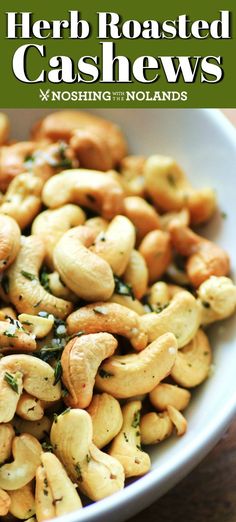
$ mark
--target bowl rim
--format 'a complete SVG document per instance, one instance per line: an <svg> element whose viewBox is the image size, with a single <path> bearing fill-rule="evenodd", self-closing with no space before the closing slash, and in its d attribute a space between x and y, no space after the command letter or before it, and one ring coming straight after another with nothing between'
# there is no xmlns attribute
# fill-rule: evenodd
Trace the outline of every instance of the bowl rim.
<svg viewBox="0 0 236 522"><path fill-rule="evenodd" d="M124 520L134 515L139 511L145 508L165 493L191 471L206 455L213 447L222 435L230 423L236 412L236 387L235 392L230 398L225 406L224 410L218 410L214 416L200 432L195 435L193 448L191 439L185 447L184 452L179 452L175 457L175 465L174 470L169 459L157 468L152 470L146 475L140 478L120 491L96 503L90 505L85 508L60 517L56 518L57 522L94 522L99 519L105 521L107 515L112 513L113 521L120 520ZM204 114L211 120L213 124L221 128L229 141L236 147L236 129L226 117L219 109L206 109L200 108L195 110ZM123 516L116 515L117 510L123 510ZM178 109L183 111L187 111L192 109ZM159 109L149 109L152 110L161 110Z"/></svg>

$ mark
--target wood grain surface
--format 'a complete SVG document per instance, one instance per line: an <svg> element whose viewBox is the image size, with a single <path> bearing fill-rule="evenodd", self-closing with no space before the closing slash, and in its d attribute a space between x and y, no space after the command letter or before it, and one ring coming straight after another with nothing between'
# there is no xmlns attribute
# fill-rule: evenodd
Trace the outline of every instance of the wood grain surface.
<svg viewBox="0 0 236 522"><path fill-rule="evenodd" d="M129 520L129 522L236 522L236 419L230 427L226 434L208 456L203 460L201 464L173 489L168 493L144 511ZM222 110L236 127L236 109L226 109Z"/></svg>

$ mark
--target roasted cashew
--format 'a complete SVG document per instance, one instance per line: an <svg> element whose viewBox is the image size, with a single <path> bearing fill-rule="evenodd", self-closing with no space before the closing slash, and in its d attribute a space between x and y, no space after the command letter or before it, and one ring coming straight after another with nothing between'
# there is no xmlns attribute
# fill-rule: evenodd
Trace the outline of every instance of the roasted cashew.
<svg viewBox="0 0 236 522"><path fill-rule="evenodd" d="M124 189L126 196L142 197L144 196L145 188L144 172L145 158L144 156L131 156L126 157L121 160L120 165L120 173L121 183Z"/></svg>
<svg viewBox="0 0 236 522"><path fill-rule="evenodd" d="M76 205L69 204L61 207L62 208L51 210L46 210L40 213L35 219L32 224L32 233L41 237L45 243L46 254L45 261L52 270L54 268L53 259L53 252L56 244L65 232L71 228L83 224L86 218L84 212Z"/></svg>
<svg viewBox="0 0 236 522"><path fill-rule="evenodd" d="M142 241L139 247L139 251L145 259L147 266L149 274L149 282L153 283L159 279L165 272L167 268L171 261L172 256L172 252L169 233L164 231L158 230L154 230L146 235Z"/></svg>
<svg viewBox="0 0 236 522"><path fill-rule="evenodd" d="M119 293L114 293L109 300L109 302L116 303L119 305L126 307L132 310L138 314L138 315L142 315L146 312L141 302L136 299L133 299L131 296L118 294Z"/></svg>
<svg viewBox="0 0 236 522"><path fill-rule="evenodd" d="M13 179L18 175L26 171L24 164L26 157L31 155L34 150L35 150L36 146L33 142L26 141L24 142L19 142L6 146L2 146L0 149L0 190L5 191Z"/></svg>
<svg viewBox="0 0 236 522"><path fill-rule="evenodd" d="M140 424L141 440L142 444L146 445L155 444L159 443L167 438L172 434L173 430L173 424L170 418L168 413L165 411L161 413L151 412L146 414L142 416Z"/></svg>
<svg viewBox="0 0 236 522"><path fill-rule="evenodd" d="M0 115L0 144L1 146L6 143L7 140L9 136L10 126L10 124L8 116L4 113L1 112Z"/></svg>
<svg viewBox="0 0 236 522"><path fill-rule="evenodd" d="M224 276L228 274L230 269L230 263L228 254L220 247L214 243L196 234L189 228L172 223L170 227L171 240L176 250L182 255L187 257L186 268L186 272L189 279L193 286L197 287L212 275L219 276Z"/></svg>
<svg viewBox="0 0 236 522"><path fill-rule="evenodd" d="M167 405L167 411L170 418L176 429L178 437L184 435L187 429L187 422L185 418L181 412L173 406L169 405L168 407Z"/></svg>
<svg viewBox="0 0 236 522"><path fill-rule="evenodd" d="M89 301L95 301L99 299L109 299L113 293L114 287L114 279L110 265L104 260L88 249L95 239L95 232L89 228L84 226L80 226L67 231L58 242L54 251L54 263L63 281L75 294Z"/></svg>
<svg viewBox="0 0 236 522"><path fill-rule="evenodd" d="M100 449L109 444L119 432L122 426L123 420L121 408L119 402L111 395L105 393L94 395L90 404L87 409L87 410L91 417L93 425L93 441L96 446Z"/></svg>
<svg viewBox="0 0 236 522"><path fill-rule="evenodd" d="M45 362L35 357L28 355L18 354L3 357L0 361L0 422L9 422L14 416L19 399L22 392L22 388L32 396L45 401L58 400L61 395L61 388L59 382L54 386L54 372L51 366Z"/></svg>
<svg viewBox="0 0 236 522"><path fill-rule="evenodd" d="M20 247L20 241L21 233L18 225L14 219L9 216L0 213L0 272L8 267L13 262L17 255L19 251Z"/></svg>
<svg viewBox="0 0 236 522"><path fill-rule="evenodd" d="M216 200L215 193L211 188L193 189L179 165L173 159L169 157L157 155L153 155L148 158L144 166L145 185L148 192L154 202L162 209L166 211L178 211L185 207L189 210L192 224L198 224L208 220L212 215L216 208Z"/></svg>
<svg viewBox="0 0 236 522"><path fill-rule="evenodd" d="M206 335L200 328L194 338L183 348L178 351L176 359L171 371L171 375L175 382L184 387L189 388L197 386L207 378L209 374L212 356L210 344Z"/></svg>
<svg viewBox="0 0 236 522"><path fill-rule="evenodd" d="M13 427L9 424L0 424L0 466L7 460L10 458L11 454L11 450L13 438L14 438L15 434Z"/></svg>
<svg viewBox="0 0 236 522"><path fill-rule="evenodd" d="M69 203L73 203L84 206L96 211L106 219L110 219L122 212L123 198L123 191L119 183L105 173L94 170L75 169L62 172L54 176L48 180L44 186L42 196L44 204L50 208L55 208Z"/></svg>
<svg viewBox="0 0 236 522"><path fill-rule="evenodd" d="M40 462L40 457L42 450L41 446L37 439L28 434L23 434L13 439L12 447L13 461L0 467L0 487L8 491L17 490L30 482L34 478L36 470Z"/></svg>
<svg viewBox="0 0 236 522"><path fill-rule="evenodd" d="M189 226L190 222L190 216L188 208L184 208L178 212L167 212L160 216L161 229L168 231L173 221L176 223L176 222L181 225L185 226Z"/></svg>
<svg viewBox="0 0 236 522"><path fill-rule="evenodd" d="M148 279L148 270L146 262L144 258L138 250L132 250L129 259L126 269L123 275L124 281L130 285L132 289L133 294L138 300L142 298L145 293L147 289Z"/></svg>
<svg viewBox="0 0 236 522"><path fill-rule="evenodd" d="M49 139L53 141L62 140L69 141L71 146L77 154L81 166L88 168L95 168L99 170L107 170L117 165L126 153L126 143L123 134L117 125L107 120L89 113L80 111L61 111L47 115L42 121L37 123L32 131L33 139L39 140L44 139Z"/></svg>
<svg viewBox="0 0 236 522"><path fill-rule="evenodd" d="M67 405L77 408L86 408L91 402L96 373L102 361L113 354L117 347L117 341L113 336L107 333L98 333L96 334L84 335L75 338L69 341L64 350L62 356L61 361L63 373L62 378L64 384L69 393L64 399Z"/></svg>
<svg viewBox="0 0 236 522"><path fill-rule="evenodd" d="M198 289L198 300L201 306L202 314L201 324L206 325L219 320L225 319L234 313L236 306L236 287L233 283L232 280L226 277L220 277L212 276L201 284Z"/></svg>
<svg viewBox="0 0 236 522"><path fill-rule="evenodd" d="M23 237L22 245L16 260L7 271L9 282L9 298L19 312L37 315L39 311L45 311L63 319L72 311L73 307L70 302L56 297L48 293L40 283L39 278L39 272L45 253L45 249L44 244L41 238L34 236Z"/></svg>
<svg viewBox="0 0 236 522"><path fill-rule="evenodd" d="M8 352L9 353L13 351L18 352L32 352L36 350L36 344L35 337L29 333L23 330L20 322L16 321L12 324L7 321L0 321L0 353Z"/></svg>
<svg viewBox="0 0 236 522"><path fill-rule="evenodd" d="M4 516L8 514L11 502L11 500L9 495L7 492L0 488L0 516Z"/></svg>
<svg viewBox="0 0 236 522"><path fill-rule="evenodd" d="M136 229L138 243L150 232L157 229L161 228L160 223L160 219L158 214L154 207L149 204L146 200L140 197L135 197L133 196L124 198L124 213L127 218L133 223Z"/></svg>
<svg viewBox="0 0 236 522"><path fill-rule="evenodd" d="M104 259L111 267L114 274L121 276L126 269L130 258L130 256L135 244L135 228L129 219L124 216L117 215L108 226L105 232L97 236L94 246L90 247L92 251Z"/></svg>
<svg viewBox="0 0 236 522"><path fill-rule="evenodd" d="M51 293L56 297L64 299L73 303L74 303L78 300L78 296L74 293L68 288L66 286L62 281L58 272L56 271L55 271L49 274L48 275L48 283Z"/></svg>
<svg viewBox="0 0 236 522"><path fill-rule="evenodd" d="M27 519L35 514L35 502L33 490L33 485L31 481L29 483L22 487L16 490L10 491L8 493L10 497L11 501L9 512L18 519L23 520Z"/></svg>
<svg viewBox="0 0 236 522"><path fill-rule="evenodd" d="M186 345L195 335L200 324L201 316L201 310L199 304L191 293L183 290L183 291L176 293L173 297L169 305L163 309L160 313L147 313L140 318L144 328L148 333L149 342L151 342L161 335L167 332L172 332L175 336L177 340L178 346L180 348Z"/></svg>
<svg viewBox="0 0 236 522"><path fill-rule="evenodd" d="M96 378L96 387L100 390L109 393L114 397L119 398L129 398L141 394L148 393L162 381L170 372L176 358L177 343L174 335L170 333L166 333L157 339L144 350L137 354L130 354L122 356L113 356L108 359L101 365Z"/></svg>
<svg viewBox="0 0 236 522"><path fill-rule="evenodd" d="M116 303L95 302L95 303L82 307L71 314L66 320L69 334L73 334L79 331L82 331L87 334L102 332L108 332L126 337L131 343L134 349L138 351L143 350L147 344L147 334L145 329L141 325L141 317L133 311L123 306Z"/></svg>
<svg viewBox="0 0 236 522"><path fill-rule="evenodd" d="M149 455L141 449L140 422L140 412L142 404L140 400L134 400L129 402L122 408L123 424L120 432L114 439L109 450L109 454L118 460L122 465L124 469L126 478L145 474L150 470L151 464Z"/></svg>
<svg viewBox="0 0 236 522"><path fill-rule="evenodd" d="M38 213L41 207L41 193L43 184L41 180L32 174L28 173L22 173L15 177L11 182L3 199L0 209L1 213L6 214L14 218L22 230L28 225L29 225Z"/></svg>
<svg viewBox="0 0 236 522"><path fill-rule="evenodd" d="M73 409L64 414L59 415L52 425L51 434L51 442L54 448L56 454L66 469L71 479L77 483L80 490L87 496L93 500L99 500L116 492L124 487L124 471L122 465L114 458L100 451L92 442L93 433L92 426L92 421L89 415L85 410L77 409Z"/></svg>
<svg viewBox="0 0 236 522"><path fill-rule="evenodd" d="M184 410L188 406L191 396L189 391L183 388L179 387L175 385L165 383L161 383L151 391L149 395L150 401L155 408L160 411L166 410L168 405L172 406L176 409L180 411Z"/></svg>
<svg viewBox="0 0 236 522"><path fill-rule="evenodd" d="M62 516L81 508L82 506L80 498L74 486L61 463L54 454L47 452L41 455L41 464L36 472L36 479L35 502L37 521L41 522L58 516Z"/></svg>
<svg viewBox="0 0 236 522"><path fill-rule="evenodd" d="M44 414L44 409L42 401L33 397L29 394L25 392L24 391L21 395L19 400L17 404L16 411L17 415L23 419L30 421L36 421L42 419L42 418Z"/></svg>
<svg viewBox="0 0 236 522"><path fill-rule="evenodd" d="M28 421L15 416L12 422L16 432L21 434L23 433L27 433L33 436L40 441L44 439L46 435L49 435L51 427L52 422L47 416L43 416L41 420L35 421Z"/></svg>
<svg viewBox="0 0 236 522"><path fill-rule="evenodd" d="M18 316L19 321L23 325L24 329L28 331L37 338L43 338L47 336L52 329L54 324L54 316L52 315L48 315L48 317L42 317L24 313L23 313Z"/></svg>

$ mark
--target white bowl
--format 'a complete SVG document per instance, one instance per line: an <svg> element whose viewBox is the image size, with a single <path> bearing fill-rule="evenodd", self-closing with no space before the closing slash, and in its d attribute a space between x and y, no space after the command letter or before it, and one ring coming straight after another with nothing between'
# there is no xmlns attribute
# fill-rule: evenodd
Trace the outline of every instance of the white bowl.
<svg viewBox="0 0 236 522"><path fill-rule="evenodd" d="M227 219L223 220L219 213L210 224L202 229L202 233L227 249L230 254L233 270L236 266L235 227L236 217L236 132L221 113L217 110L199 109L156 109L100 110L95 112L116 122L123 128L128 139L131 153L144 154L160 153L173 156L184 168L193 184L198 187L208 185L216 189L220 208L227 213ZM188 421L188 432L181 438L174 437L150 450L153 469L147 475L128 486L122 491L114 495L75 513L62 517L64 522L104 522L112 518L113 522L122 522L150 504L178 482L207 454L224 432L236 411L236 322L235 317L211 328L211 339L214 352L214 371L212 376L196 390L186 414ZM27 138L29 128L35 120L51 110L8 110L12 122L13 138Z"/></svg>

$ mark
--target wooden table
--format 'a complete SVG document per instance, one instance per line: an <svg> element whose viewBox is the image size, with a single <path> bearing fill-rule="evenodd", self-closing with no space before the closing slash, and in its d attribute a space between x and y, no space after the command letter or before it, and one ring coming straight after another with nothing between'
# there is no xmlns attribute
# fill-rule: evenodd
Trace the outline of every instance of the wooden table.
<svg viewBox="0 0 236 522"><path fill-rule="evenodd" d="M208 456L204 460L193 472L167 494L144 511L129 520L129 522L236 522L236 419L230 427L227 433ZM236 127L236 109L226 109L223 111Z"/></svg>

